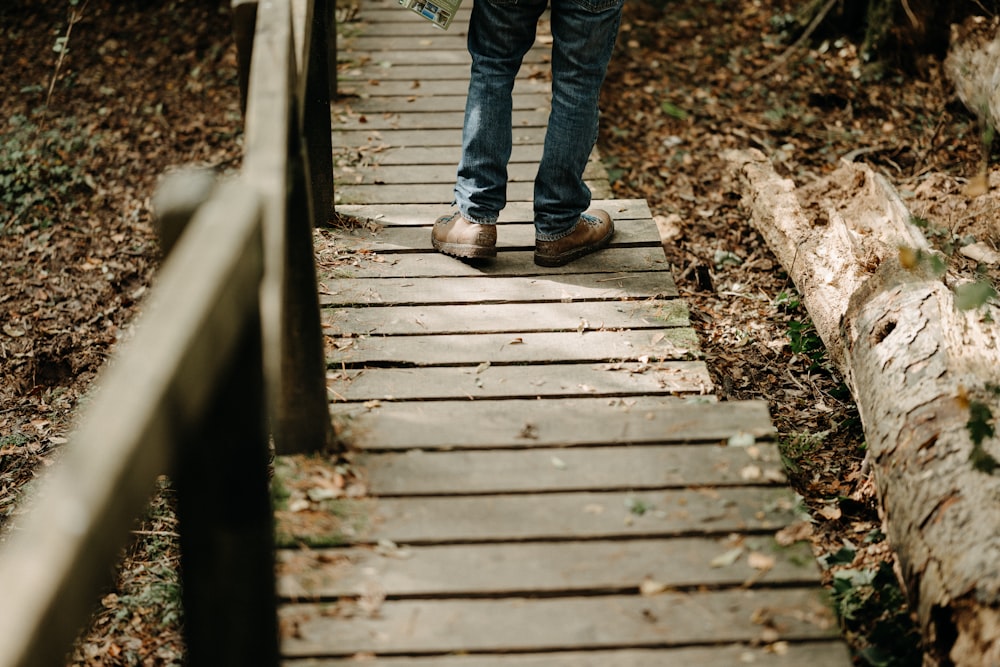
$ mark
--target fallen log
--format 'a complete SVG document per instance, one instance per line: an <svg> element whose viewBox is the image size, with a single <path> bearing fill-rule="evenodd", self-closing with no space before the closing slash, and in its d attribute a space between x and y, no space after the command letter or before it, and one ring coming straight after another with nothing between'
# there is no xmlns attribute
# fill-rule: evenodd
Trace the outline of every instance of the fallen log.
<svg viewBox="0 0 1000 667"><path fill-rule="evenodd" d="M969 110L976 115L984 126L995 129L1000 125L1000 17L987 18L982 16L968 17L962 24L952 25L948 53L944 61L944 72L953 84L958 97Z"/></svg>
<svg viewBox="0 0 1000 667"><path fill-rule="evenodd" d="M736 171L750 218L793 280L822 340L853 394L863 422L872 472L886 523L885 531L899 559L904 586L925 638L925 665L1000 665L1000 478L991 470L1000 454L1000 443L993 431L992 415L1000 415L1000 309L991 304L963 311L956 307L955 296L931 260L932 251L897 194L884 178L863 165L846 164L819 182L801 189L776 174L768 160L758 151L730 151L725 156Z"/></svg>

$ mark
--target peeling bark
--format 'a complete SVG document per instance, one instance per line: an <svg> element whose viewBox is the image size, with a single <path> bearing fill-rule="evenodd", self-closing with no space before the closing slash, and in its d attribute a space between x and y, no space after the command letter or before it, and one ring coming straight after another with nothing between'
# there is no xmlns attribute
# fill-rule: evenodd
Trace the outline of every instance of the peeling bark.
<svg viewBox="0 0 1000 667"><path fill-rule="evenodd" d="M969 18L959 25L952 25L950 45L944 64L944 71L955 86L956 92L963 104L985 124L996 129L1000 123L1000 16L990 19L978 16Z"/></svg>
<svg viewBox="0 0 1000 667"><path fill-rule="evenodd" d="M914 250L927 254L931 250L919 230L910 224L908 210L886 180L863 165L845 164L827 178L799 190L776 174L768 161L757 151L732 151L725 155L736 170L751 219L796 284L818 332L853 394L861 415L889 539L898 556L904 584L925 636L925 665L1000 665L1000 478L981 471L969 461L974 448L968 426L970 401L979 401L1000 416L1000 398L992 387L1000 385L1000 309L990 305L965 313L955 307L952 290L923 262L913 262ZM981 445L986 452L1000 459L1000 440L990 436Z"/></svg>

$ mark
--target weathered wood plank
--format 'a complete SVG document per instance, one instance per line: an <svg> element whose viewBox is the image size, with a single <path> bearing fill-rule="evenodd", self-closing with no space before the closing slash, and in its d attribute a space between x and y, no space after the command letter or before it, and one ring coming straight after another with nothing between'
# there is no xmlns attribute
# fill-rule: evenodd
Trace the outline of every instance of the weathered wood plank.
<svg viewBox="0 0 1000 667"><path fill-rule="evenodd" d="M771 485L785 481L782 460L776 444L761 444L750 447L725 447L698 445L637 446L489 451L427 452L416 450L402 453L366 454L355 459L366 471L370 492L381 497L409 495L466 494L524 492L579 491L591 489L616 490L660 489L693 486Z"/></svg>
<svg viewBox="0 0 1000 667"><path fill-rule="evenodd" d="M345 81L356 80L367 81L370 86L372 82L393 81L419 81L424 82L440 80L461 80L468 81L470 64L439 64L426 67L418 64L392 64L387 67L382 67L377 64L367 64L359 66L352 66L342 63L338 73L338 78ZM528 69L536 68L539 72L548 70L547 64L525 64Z"/></svg>
<svg viewBox="0 0 1000 667"><path fill-rule="evenodd" d="M642 581L649 580L670 588L737 586L750 582L757 585L817 583L820 576L807 543L801 542L781 548L772 537L760 535L716 538L683 538L660 540L601 540L574 542L402 547L398 550L365 548L311 550L282 550L278 552L278 592L286 599L307 601L361 595L376 587L391 597L440 596L612 593L637 592ZM764 555L771 568L755 569L746 557L750 554ZM724 556L739 554L732 562Z"/></svg>
<svg viewBox="0 0 1000 667"><path fill-rule="evenodd" d="M483 334L385 336L370 336L328 339L326 358L329 367L376 365L401 365L418 367L436 365L477 364L483 362L513 364L618 361L657 361L689 359L698 353L699 343L696 333L690 328L669 328L660 330L618 331L550 332Z"/></svg>
<svg viewBox="0 0 1000 667"><path fill-rule="evenodd" d="M387 226L374 232L366 229L332 229L322 232L323 239L332 244L331 253L334 257L344 250L390 254L398 252L432 252L430 227L401 227ZM660 247L660 236L653 221L616 220L616 228L611 247ZM501 224L498 230L497 248L501 251L516 249L523 250L533 249L535 244L535 229L532 223ZM322 263L328 250L321 243L317 243L318 262ZM448 212L438 208L436 213L444 215Z"/></svg>
<svg viewBox="0 0 1000 667"><path fill-rule="evenodd" d="M785 487L722 487L713 489L622 492L596 492L444 497L386 498L372 501L372 520L356 540L371 543L387 539L399 544L437 544L453 542L589 539L621 537L676 537L688 535L726 535L732 532L759 532L777 529L795 521L795 495Z"/></svg>
<svg viewBox="0 0 1000 667"><path fill-rule="evenodd" d="M464 110L421 112L416 111L390 112L385 111L362 114L346 114L338 118L338 131L360 130L439 129L462 128L464 121ZM546 109L515 110L512 115L512 122L515 132L520 128L530 127L543 128L547 125L548 113Z"/></svg>
<svg viewBox="0 0 1000 667"><path fill-rule="evenodd" d="M566 267L541 267L533 262L533 246L531 251L511 249L504 252L495 260L473 264L437 252L423 253L398 253L390 256L366 255L351 263L340 261L325 262L322 257L318 258L321 280L333 274L340 280L447 277L551 275L556 276L565 275ZM574 261L571 270L579 272L603 272L614 274L621 272L664 272L669 266L661 247L612 247L593 253Z"/></svg>
<svg viewBox="0 0 1000 667"><path fill-rule="evenodd" d="M540 366L491 366L487 368L451 367L434 367L415 369L398 368L353 370L349 369L328 373L327 387L332 397L346 401L393 400L424 400L503 398L704 394L711 390L711 379L703 362L669 362L653 365L626 362L611 364L555 364Z"/></svg>
<svg viewBox="0 0 1000 667"><path fill-rule="evenodd" d="M402 146L368 145L359 147L346 144L334 147L335 162L339 168L371 168L377 165L407 165L413 168L420 168L426 165L443 164L455 168L460 158L460 146L435 146L431 147L413 146ZM541 145L526 145L513 148L511 163L537 163L541 156L542 149Z"/></svg>
<svg viewBox="0 0 1000 667"><path fill-rule="evenodd" d="M401 203L410 202L424 204L439 204L446 205L454 200L453 182L437 184L410 184L388 186L381 184L366 185L338 184L336 190L337 203ZM512 182L507 185L507 196L512 200L529 201L533 195L533 182ZM604 198L612 195L610 183L605 179L594 179L585 181L595 198Z"/></svg>
<svg viewBox="0 0 1000 667"><path fill-rule="evenodd" d="M415 184L444 184L450 187L454 186L456 175L456 164L429 164L420 166L408 165L393 165L378 162L360 167L348 164L338 165L334 172L338 183L353 185L370 185L389 184L393 186ZM538 165L532 162L511 162L508 166L508 183L521 182L533 182L537 173ZM590 161L585 169L584 178L590 180L606 178L604 165L596 161ZM413 129L420 126L420 121L410 125L408 121L415 119L421 119L433 114L408 114L399 121L401 126Z"/></svg>
<svg viewBox="0 0 1000 667"><path fill-rule="evenodd" d="M391 653L544 650L548 649L662 646L760 641L768 637L788 641L828 638L837 628L818 590L728 590L699 593L666 593L656 596L605 596L562 599L530 599L438 601L386 601L375 618L366 618L355 602L343 601L336 607L312 604L288 605L281 610L282 624L296 631L282 642L284 655L349 655L360 652Z"/></svg>
<svg viewBox="0 0 1000 667"><path fill-rule="evenodd" d="M427 34L424 30L419 33L411 29L399 31L399 35L394 35L392 40L386 40L383 35L366 34L351 36L343 39L341 45L343 50L350 53L367 52L377 54L390 51L397 47L401 50L410 51L436 51L449 50L466 51L467 37L462 32L449 30L445 31L437 30Z"/></svg>
<svg viewBox="0 0 1000 667"><path fill-rule="evenodd" d="M621 275L604 273L568 274L544 276L507 277L502 280L492 277L364 279L336 279L328 275L321 277L320 298L322 305L401 305L478 303L545 302L644 300L677 296L677 290L669 273L648 271Z"/></svg>
<svg viewBox="0 0 1000 667"><path fill-rule="evenodd" d="M763 646L735 644L698 647L651 649L621 649L586 651L565 651L525 654L435 655L427 657L372 657L365 662L366 667L639 667L685 665L701 667L732 667L736 665L757 665L763 667L847 667L852 663L846 646L839 638L831 641L813 641L783 645L780 651L767 644ZM338 659L308 658L283 662L284 667L340 667L344 662Z"/></svg>
<svg viewBox="0 0 1000 667"><path fill-rule="evenodd" d="M414 146L423 147L446 146L461 146L461 126L450 129L426 130L391 129L383 130L346 130L334 129L334 144L356 146ZM544 139L544 127L515 128L513 139L514 145L541 144Z"/></svg>
<svg viewBox="0 0 1000 667"><path fill-rule="evenodd" d="M433 93L419 89L408 89L401 95L389 97L378 97L373 95L366 98L358 98L339 103L334 105L334 113L350 111L357 113L447 112L464 111L466 103L465 93L439 94L436 89ZM515 93L512 99L514 111L547 109L549 104L549 95L545 93Z"/></svg>
<svg viewBox="0 0 1000 667"><path fill-rule="evenodd" d="M741 434L759 439L771 439L775 433L765 401L712 402L708 396L691 399L643 396L623 399L591 398L572 398L556 400L448 401L433 403L381 403L377 405L333 404L330 411L344 422L352 448L377 451L419 449L435 450L591 446L620 444L717 443ZM462 421L453 419L456 414L462 414Z"/></svg>
<svg viewBox="0 0 1000 667"><path fill-rule="evenodd" d="M442 215L440 207L431 205L407 204L374 205L368 204L342 204L337 207L337 211L342 214L372 220L382 225L432 225L436 219ZM593 199L591 206L608 210L617 223L626 220L651 220L652 214L645 200L625 199ZM500 214L499 223L528 222L534 219L532 203L512 201Z"/></svg>
<svg viewBox="0 0 1000 667"><path fill-rule="evenodd" d="M372 307L324 309L322 314L326 335L400 335L413 334L506 333L541 331L583 331L629 329L638 331L690 325L685 302L672 300L652 300L639 302L587 302L571 303L464 305L404 307Z"/></svg>
<svg viewBox="0 0 1000 667"><path fill-rule="evenodd" d="M341 95L347 97L370 98L374 100L395 97L407 97L413 95L425 95L466 96L468 87L468 77L430 81L420 79L395 81L391 80L379 80L375 86L366 80L341 76L339 82ZM540 94L549 95L551 91L551 84L548 80L536 78L532 79L519 78L515 82L513 92L515 98L522 94Z"/></svg>

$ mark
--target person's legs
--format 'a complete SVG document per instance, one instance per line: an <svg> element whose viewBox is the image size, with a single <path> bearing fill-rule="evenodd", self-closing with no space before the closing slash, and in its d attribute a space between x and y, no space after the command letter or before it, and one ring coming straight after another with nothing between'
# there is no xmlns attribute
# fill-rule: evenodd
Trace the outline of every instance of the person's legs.
<svg viewBox="0 0 1000 667"><path fill-rule="evenodd" d="M553 44L552 67L552 106L545 138L543 155L535 182L534 198L536 238L544 242L555 241L572 233L591 200L591 192L584 182L583 174L598 134L598 104L600 91L612 53L621 19L623 0L552 0L552 24Z"/></svg>
<svg viewBox="0 0 1000 667"><path fill-rule="evenodd" d="M534 43L537 22L546 5L545 0L477 0L473 6L469 27L468 48L473 60L465 114L462 151L455 188L456 203L463 217L470 223L495 224L500 211L506 205L507 166L512 150L512 88L524 55Z"/></svg>

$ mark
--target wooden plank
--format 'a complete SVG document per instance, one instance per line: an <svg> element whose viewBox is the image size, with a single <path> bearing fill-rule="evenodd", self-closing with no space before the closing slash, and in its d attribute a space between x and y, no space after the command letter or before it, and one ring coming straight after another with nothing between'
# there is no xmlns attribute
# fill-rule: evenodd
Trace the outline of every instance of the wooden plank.
<svg viewBox="0 0 1000 667"><path fill-rule="evenodd" d="M462 128L464 121L464 110L422 112L418 111L390 112L384 111L372 113L344 115L338 118L338 131L358 130L437 129ZM520 110L512 112L512 124L516 132L519 128L528 127L545 128L549 117L547 109L537 109Z"/></svg>
<svg viewBox="0 0 1000 667"><path fill-rule="evenodd" d="M573 398L555 400L449 401L430 403L381 403L377 405L333 404L331 410L344 424L353 449L376 451L419 449L433 450L597 446L621 444L718 443L738 435L763 440L772 438L775 432L765 401L713 402L705 398L638 397L625 399ZM462 420L454 420L456 414L462 414Z"/></svg>
<svg viewBox="0 0 1000 667"><path fill-rule="evenodd" d="M837 625L818 590L773 590L727 590L698 593L666 593L656 596L609 596L545 599L387 601L374 618L367 618L356 603L344 600L338 605L286 605L279 614L284 627L295 627L282 643L285 656L350 655L357 653L396 653L552 650L575 648L640 647L763 641L770 638L792 642L833 637Z"/></svg>
<svg viewBox="0 0 1000 667"><path fill-rule="evenodd" d="M447 334L396 336L371 336L328 339L326 358L329 367L377 365L401 365L417 367L437 365L476 364L483 362L511 364L619 361L654 362L687 359L696 355L699 349L698 335L690 328L670 328L651 331L524 332L495 334Z"/></svg>
<svg viewBox="0 0 1000 667"><path fill-rule="evenodd" d="M341 73L339 80L339 91L343 97L358 96L375 99L394 97L406 97L414 94L457 96L466 96L468 87L468 74L458 78L430 81L422 79L402 80L380 80L376 82L365 80L355 75L352 79ZM522 94L551 94L551 84L548 80L539 78L529 79L520 78L515 81L513 92L515 98Z"/></svg>
<svg viewBox="0 0 1000 667"><path fill-rule="evenodd" d="M460 146L440 146L430 147L412 146L408 147L402 146L353 146L346 144L334 147L334 159L336 166L340 169L352 168L356 169L371 168L381 165L407 165L413 168L420 168L426 165L443 164L455 168L460 158ZM542 148L538 146L524 146L517 149L517 162L529 162L540 157Z"/></svg>
<svg viewBox="0 0 1000 667"><path fill-rule="evenodd" d="M776 444L761 444L750 447L724 447L697 445L640 446L488 451L430 452L415 450L402 453L366 454L355 459L366 472L370 492L379 497L451 494L469 494L601 490L657 489L696 486L771 485L786 481L782 461ZM553 410L553 419L560 416Z"/></svg>
<svg viewBox="0 0 1000 667"><path fill-rule="evenodd" d="M362 146L341 145L334 148L338 166L359 168L376 165L409 165L415 167L437 164L446 164L454 168L458 163L460 155L460 146L392 146L375 144ZM541 157L543 147L539 144L526 144L513 147L510 164L527 163L537 164ZM592 155L591 160L597 161Z"/></svg>
<svg viewBox="0 0 1000 667"><path fill-rule="evenodd" d="M410 185L358 185L337 183L336 202L365 204L390 203L448 204L454 200L453 183ZM533 182L514 182L507 185L507 196L512 200L531 201L533 194ZM611 197L610 183L605 179L592 179L585 182L595 198Z"/></svg>
<svg viewBox="0 0 1000 667"><path fill-rule="evenodd" d="M465 93L443 94L429 93L420 89L407 89L401 95L390 97L380 97L372 96L345 101L334 105L334 113L350 111L355 113L452 112L464 112L467 100ZM546 93L515 94L512 99L514 111L548 109L550 96Z"/></svg>
<svg viewBox="0 0 1000 667"><path fill-rule="evenodd" d="M374 221L384 226L395 225L432 225L436 219L442 215L440 208L432 205L406 204L375 205L367 204L342 204L337 207L337 211L344 215L353 216ZM625 199L594 199L591 206L609 211L617 223L626 220L651 220L652 214L645 200ZM534 219L532 203L512 201L500 214L499 223L522 222L529 222Z"/></svg>
<svg viewBox="0 0 1000 667"><path fill-rule="evenodd" d="M458 31L444 31L438 30L428 34L411 30L402 30L390 41L385 39L383 35L364 34L348 37L341 42L343 50L356 53L361 52L383 53L397 48L406 51L437 51L446 50L467 51L467 36Z"/></svg>
<svg viewBox="0 0 1000 667"><path fill-rule="evenodd" d="M461 146L461 125L452 129L424 130L391 129L383 130L342 130L334 127L334 144L357 146L393 146L400 147L409 146L424 147L447 146ZM542 144L544 139L544 128L529 127L527 128L516 128L513 137L513 145Z"/></svg>
<svg viewBox="0 0 1000 667"><path fill-rule="evenodd" d="M401 305L478 303L539 302L601 301L641 300L677 296L677 290L669 273L648 271L626 274L591 273L497 278L477 276L453 278L337 279L327 275L320 277L320 300L323 305Z"/></svg>
<svg viewBox="0 0 1000 667"><path fill-rule="evenodd" d="M425 657L370 657L365 659L365 667L639 667L683 665L702 667L732 667L736 665L756 665L762 667L848 667L852 662L846 645L838 638L834 640L784 644L777 651L771 644L757 645L730 644L701 647L650 649L621 649L586 651L566 651L525 654L436 655ZM343 659L307 658L282 662L284 667L342 667Z"/></svg>
<svg viewBox="0 0 1000 667"><path fill-rule="evenodd" d="M390 165L379 161L365 165L339 164L335 170L336 183L346 185L374 185L389 184L393 186L415 184L444 184L450 188L454 186L457 171L455 163L416 165ZM508 183L523 182L534 182L539 166L533 162L510 162L508 166ZM589 180L606 178L606 170L600 162L592 161L587 164L584 173L584 178ZM403 125L411 118L428 116L433 114L408 114L402 120Z"/></svg>
<svg viewBox="0 0 1000 667"><path fill-rule="evenodd" d="M732 532L747 533L775 530L793 522L797 516L795 495L785 487L716 488L625 492L585 492L482 496L387 498L373 501L371 523L357 537L358 541L372 543L387 539L399 544L437 544L453 542L497 542L530 540L607 539L618 537L675 537L697 535L727 535Z"/></svg>
<svg viewBox="0 0 1000 667"><path fill-rule="evenodd" d="M377 279L408 278L547 275L558 276L565 275L566 267L544 267L536 265L533 259L533 251L509 249L492 261L471 263L436 252L422 253L400 253L389 256L373 255L362 255L349 263L339 259L325 261L322 257L318 258L320 280L333 273L340 279ZM574 261L571 270L582 272L606 272L612 274L623 272L650 272L665 273L669 265L661 247L612 247L590 254Z"/></svg>
<svg viewBox="0 0 1000 667"><path fill-rule="evenodd" d="M411 81L462 80L468 82L470 64L442 64L427 66L416 64L389 64L385 67L375 64L342 63L338 73L338 79L346 81L357 80L367 81L369 86L373 82L394 81ZM541 64L526 67L541 67Z"/></svg>
<svg viewBox="0 0 1000 667"><path fill-rule="evenodd" d="M543 331L585 331L628 328L637 331L690 325L685 302L672 300L652 300L640 302L598 302L527 304L507 304L400 307L374 307L323 309L324 332L328 335L382 335L484 333L501 333Z"/></svg>
<svg viewBox="0 0 1000 667"><path fill-rule="evenodd" d="M317 241L317 260L321 263L328 259L323 255L331 255L334 260L346 249L355 252L390 254L398 252L432 252L430 227L396 227L390 226L373 231L362 228L348 230L336 228L321 231L322 241ZM613 247L660 247L660 236L653 221L616 220ZM535 244L535 229L532 223L501 224L498 230L497 246L500 251L533 249ZM448 214L438 207L436 214Z"/></svg>
<svg viewBox="0 0 1000 667"><path fill-rule="evenodd" d="M354 370L348 369L328 373L327 386L332 398L345 401L396 400L424 400L507 398L703 394L711 391L711 379L703 362L669 362L653 365L626 362L611 364L555 364L540 366L491 366L487 368L463 367L432 367L416 369L395 368Z"/></svg>
<svg viewBox="0 0 1000 667"><path fill-rule="evenodd" d="M376 587L390 597L569 594L637 592L642 581L649 580L670 588L707 587L818 583L820 577L808 544L801 541L789 547L780 547L770 535L652 540L612 540L474 545L448 545L420 547L281 550L278 555L278 592L286 599L306 601L360 595ZM765 557L771 568L757 570L748 560L750 553ZM735 553L740 555L731 561L726 557Z"/></svg>

